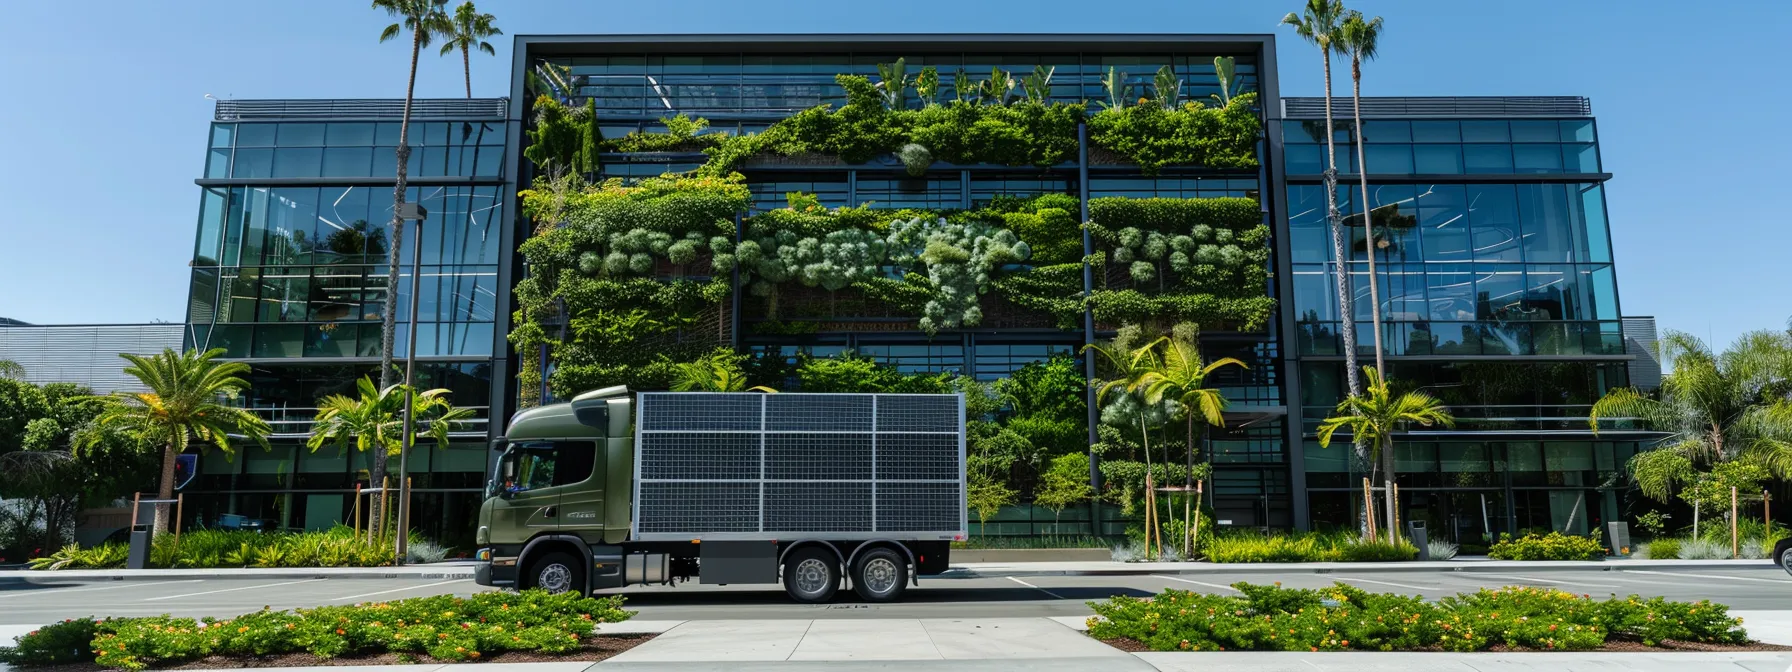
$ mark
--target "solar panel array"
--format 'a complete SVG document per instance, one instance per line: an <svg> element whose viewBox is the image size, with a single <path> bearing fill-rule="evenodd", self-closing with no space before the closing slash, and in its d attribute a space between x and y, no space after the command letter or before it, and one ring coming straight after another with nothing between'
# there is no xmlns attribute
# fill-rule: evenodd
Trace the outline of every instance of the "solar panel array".
<svg viewBox="0 0 1792 672"><path fill-rule="evenodd" d="M634 536L638 540L681 540L693 538L790 538L815 534L861 537L894 533L952 536L965 531L963 403L961 395L878 394L640 393L637 408L637 477Z"/></svg>

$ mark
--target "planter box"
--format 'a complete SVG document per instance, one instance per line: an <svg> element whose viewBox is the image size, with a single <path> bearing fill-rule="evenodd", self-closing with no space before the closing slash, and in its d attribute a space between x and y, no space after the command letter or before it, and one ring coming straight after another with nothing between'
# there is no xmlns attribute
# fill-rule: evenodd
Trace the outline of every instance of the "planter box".
<svg viewBox="0 0 1792 672"><path fill-rule="evenodd" d="M1073 549L953 549L949 559L954 563L1007 562L1073 562L1106 561L1112 560L1111 552L1107 549L1071 548Z"/></svg>

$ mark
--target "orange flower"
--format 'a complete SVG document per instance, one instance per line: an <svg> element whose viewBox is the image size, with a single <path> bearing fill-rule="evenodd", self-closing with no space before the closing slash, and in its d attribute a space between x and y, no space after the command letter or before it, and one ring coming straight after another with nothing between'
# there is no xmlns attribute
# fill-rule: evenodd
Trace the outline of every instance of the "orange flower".
<svg viewBox="0 0 1792 672"><path fill-rule="evenodd" d="M476 651L472 651L467 655L472 658L476 659L480 657L480 652Z"/></svg>
<svg viewBox="0 0 1792 672"><path fill-rule="evenodd" d="M341 635L346 635L346 634L345 630L339 628L335 630L336 634Z"/></svg>

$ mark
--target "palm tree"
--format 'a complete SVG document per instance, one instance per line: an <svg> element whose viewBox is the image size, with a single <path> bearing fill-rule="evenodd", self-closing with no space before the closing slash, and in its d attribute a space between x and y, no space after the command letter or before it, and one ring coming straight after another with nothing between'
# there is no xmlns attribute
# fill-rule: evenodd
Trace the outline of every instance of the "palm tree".
<svg viewBox="0 0 1792 672"><path fill-rule="evenodd" d="M26 374L25 368L14 360L6 359L0 359L0 378L22 379Z"/></svg>
<svg viewBox="0 0 1792 672"><path fill-rule="evenodd" d="M400 383L377 389L371 379L364 377L357 381L357 396L331 395L319 400L319 409L306 445L314 452L327 444L345 449L351 445L359 452L373 451L375 458L397 454L404 447L403 410L409 388ZM422 423L420 433L434 439L438 446L445 447L449 441L449 433L475 414L472 409L455 407L449 403L447 389L430 389L414 395L414 416ZM377 498L370 506L369 530L377 535L384 520ZM384 474L377 474L377 479L369 482L382 484Z"/></svg>
<svg viewBox="0 0 1792 672"><path fill-rule="evenodd" d="M428 46L434 37L450 32L444 8L448 0L373 0L372 7L383 10L400 21L387 26L380 35L381 43L398 37L406 30L410 31L412 43L409 74L396 153L396 177L391 247L388 251L388 272L382 328L382 343L380 359L380 388L388 388L395 384L396 371L393 365L396 327L398 284L400 274L402 240L405 224L401 214L406 198L409 149L408 133L419 52L422 47ZM387 452L375 452L372 477L375 482L383 480L387 465Z"/></svg>
<svg viewBox="0 0 1792 672"><path fill-rule="evenodd" d="M1349 394L1361 394L1362 388L1357 372L1357 354L1352 295L1349 289L1348 256L1343 237L1343 219L1336 202L1337 177L1332 105L1332 80L1331 65L1333 53L1339 49L1335 41L1339 24L1345 10L1340 0L1308 0L1302 14L1288 13L1280 23L1293 27L1298 35L1321 50L1324 68L1325 130L1327 153L1327 168L1324 174L1328 208L1327 214L1336 269L1336 292L1341 320L1340 330L1345 358ZM1363 450L1362 446L1358 446L1359 459Z"/></svg>
<svg viewBox="0 0 1792 672"><path fill-rule="evenodd" d="M469 0L457 6L453 15L449 20L448 31L442 36L447 38L439 53L444 56L458 49L463 58L463 72L465 80L467 98L471 99L470 72L470 50L477 49L489 55L495 55L495 50L484 38L504 34L494 25L495 17L490 14L478 13L473 3Z"/></svg>
<svg viewBox="0 0 1792 672"><path fill-rule="evenodd" d="M1336 415L1322 421L1319 426L1318 437L1321 447L1328 447L1335 432L1347 428L1354 439L1370 445L1372 463L1386 463L1383 473L1383 491L1387 530L1390 539L1396 538L1393 464L1393 435L1409 423L1430 426L1454 427L1454 419L1445 405L1435 398L1422 392L1408 392L1395 396L1390 392L1388 384L1374 368L1363 367L1369 382L1366 394L1349 396L1336 407Z"/></svg>
<svg viewBox="0 0 1792 672"><path fill-rule="evenodd" d="M176 353L172 348L150 357L128 354L119 355L131 363L122 370L140 381L147 392L120 392L91 398L103 401L104 406L94 421L101 430L118 430L139 440L139 445L161 447L164 456L157 499L172 499L177 459L193 438L210 443L228 455L234 438L245 438L267 448L268 424L247 410L218 403L250 386L241 376L251 369L246 363L214 361L225 353L225 349ZM95 450L104 432L89 432L78 440L77 448L87 451ZM153 528L159 533L168 528L168 506L158 504Z"/></svg>
<svg viewBox="0 0 1792 672"><path fill-rule="evenodd" d="M1147 404L1159 404L1167 397L1177 400L1185 409L1187 432L1187 470L1185 474L1185 530L1190 532L1184 540L1184 557L1190 557L1193 541L1198 538L1198 524L1189 508L1189 498L1193 490L1193 477L1196 446L1194 429L1197 413L1204 419L1203 436L1207 425L1224 427L1223 413L1229 402L1220 390L1205 387L1206 378L1221 368L1234 365L1248 369L1244 363L1234 358L1225 358L1203 365L1194 337L1173 338L1166 336L1146 347L1165 346L1160 367L1144 373L1138 382Z"/></svg>
<svg viewBox="0 0 1792 672"><path fill-rule="evenodd" d="M1128 350L1117 340L1110 343L1089 343L1080 350L1085 355L1092 350L1102 356L1117 377L1100 382L1096 392L1096 401L1099 405L1115 393L1128 394L1138 392L1140 383L1151 373L1160 370L1161 366L1153 347L1149 345ZM1162 547L1161 533L1155 522L1155 488L1149 444L1145 404L1140 404L1139 425L1146 466L1145 473L1145 485L1147 504L1147 515L1145 525L1145 542L1147 554L1151 556L1152 538L1156 535L1159 553Z"/></svg>
<svg viewBox="0 0 1792 672"><path fill-rule="evenodd" d="M1384 354L1376 261L1376 248L1367 174L1361 103L1361 64L1377 56L1378 38L1383 25L1382 17L1365 20L1362 12L1351 10L1338 28L1333 41L1335 46L1350 58L1353 86L1353 117L1357 129L1356 148L1362 196L1361 206L1363 213L1367 252L1376 370L1385 378Z"/></svg>
<svg viewBox="0 0 1792 672"><path fill-rule="evenodd" d="M1724 353L1714 353L1704 342L1689 334L1669 330L1657 344L1665 368L1670 368L1654 397L1629 387L1611 390L1592 406L1588 422L1596 435L1603 420L1633 419L1646 428L1667 433L1654 449L1637 454L1629 464L1635 483L1644 495L1665 503L1677 487L1692 484L1718 464L1735 461L1758 464L1779 479L1792 478L1792 368L1792 334L1762 330L1745 334Z"/></svg>

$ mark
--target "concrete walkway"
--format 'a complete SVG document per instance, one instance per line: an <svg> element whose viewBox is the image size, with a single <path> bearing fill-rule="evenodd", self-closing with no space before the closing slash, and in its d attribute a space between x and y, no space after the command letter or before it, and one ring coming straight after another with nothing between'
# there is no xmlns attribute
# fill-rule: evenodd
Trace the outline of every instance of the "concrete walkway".
<svg viewBox="0 0 1792 672"><path fill-rule="evenodd" d="M1083 575L1106 576L1220 573L1288 574L1293 573L1322 574L1343 571L1354 573L1399 571L1491 572L1530 571L1573 571L1728 569L1752 569L1774 567L1770 560L1610 560L1599 562L1550 561L1493 561L1478 559L1463 559L1451 561L1334 563L1211 563L1207 562L1127 563L1108 561L967 563L955 564L942 578L986 578ZM20 571L0 571L0 582L50 583L55 582L108 580L231 579L471 579L474 565L466 561L397 567L268 568Z"/></svg>

